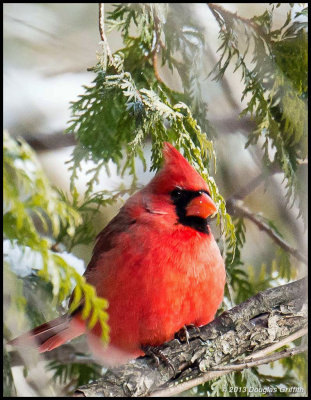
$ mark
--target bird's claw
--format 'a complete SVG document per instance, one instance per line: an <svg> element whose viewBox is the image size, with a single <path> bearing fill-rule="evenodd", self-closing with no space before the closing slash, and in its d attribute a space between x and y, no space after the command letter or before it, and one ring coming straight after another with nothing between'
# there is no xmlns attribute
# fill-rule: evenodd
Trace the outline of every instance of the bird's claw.
<svg viewBox="0 0 311 400"><path fill-rule="evenodd" d="M171 362L165 355L158 347L154 347L149 345L142 345L141 347L145 354L151 357L152 357L155 362L157 367L159 367L160 363L160 360L164 362L164 364L168 365L172 370L175 378L176 374L176 370L174 366Z"/></svg>
<svg viewBox="0 0 311 400"><path fill-rule="evenodd" d="M195 329L196 333L200 333L200 329L196 326L194 324L190 324L188 325L184 325L179 331L175 333L175 338L180 341L178 342L185 343L189 344L189 337L190 339L189 329Z"/></svg>

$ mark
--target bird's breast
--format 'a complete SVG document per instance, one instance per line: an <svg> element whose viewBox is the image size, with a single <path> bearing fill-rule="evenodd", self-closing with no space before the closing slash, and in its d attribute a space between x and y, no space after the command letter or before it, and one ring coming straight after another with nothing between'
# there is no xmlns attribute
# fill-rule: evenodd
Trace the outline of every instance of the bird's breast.
<svg viewBox="0 0 311 400"><path fill-rule="evenodd" d="M191 324L201 325L212 320L222 300L225 280L225 273L224 264L217 245L212 235L197 232L190 228L166 232L160 229L144 229L129 231L121 235L115 247L98 260L103 263L102 269L97 267L96 271L102 270L102 275L97 277L97 293L109 300L109 323L111 330L111 339L112 343L125 349L134 348L142 344L157 345L173 338L174 333L184 325Z"/></svg>

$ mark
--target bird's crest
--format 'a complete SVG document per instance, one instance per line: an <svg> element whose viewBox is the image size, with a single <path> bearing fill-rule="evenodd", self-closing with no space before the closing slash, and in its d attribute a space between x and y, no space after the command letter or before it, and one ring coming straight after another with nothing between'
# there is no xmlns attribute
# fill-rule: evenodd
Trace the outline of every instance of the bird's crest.
<svg viewBox="0 0 311 400"><path fill-rule="evenodd" d="M165 141L163 150L164 164L162 168L150 183L154 191L158 192L169 192L177 187L188 190L205 190L209 191L207 184L203 178L200 175L189 163L176 148L169 143Z"/></svg>

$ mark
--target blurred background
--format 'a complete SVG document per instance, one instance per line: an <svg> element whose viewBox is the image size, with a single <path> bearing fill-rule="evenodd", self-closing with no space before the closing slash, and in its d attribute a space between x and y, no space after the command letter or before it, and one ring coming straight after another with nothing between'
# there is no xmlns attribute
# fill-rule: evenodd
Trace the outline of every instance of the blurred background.
<svg viewBox="0 0 311 400"><path fill-rule="evenodd" d="M70 117L69 102L77 99L78 94L83 93L82 85L89 85L94 78L94 73L86 71L88 67L95 66L99 40L98 21L98 4L65 4L48 3L44 4L30 3L18 4L4 4L4 127L14 136L21 136L34 148L49 179L57 186L68 192L70 174L65 163L70 157L76 139L62 134ZM227 198L239 190L262 171L260 145L244 149L248 134L253 128L252 122L247 118L239 119L239 114L248 100L240 101L243 87L238 74L234 74L230 66L221 83L202 78L202 94L208 105L208 117L218 133L217 139L214 143L217 155L218 173L215 178L223 196ZM263 202L266 217L280 220L280 224L289 224L286 228L288 239L293 241L293 246L299 245L305 251L306 239L301 220L295 221L298 211L295 206L289 211L285 211L286 205L281 174L277 174L268 180L265 192L263 183L246 199L253 212L262 211ZM218 26L213 16L205 4L183 5L185 13L191 13L199 22L207 39L206 57L202 62L202 72L210 71L217 60L218 36ZM262 260L262 251L268 251L270 240L264 234L260 234L260 240L255 240L256 247L248 246L253 235L258 235L258 229L249 223L248 238L245 249L245 257L253 260L256 255ZM222 5L230 11L236 12L246 18L263 13L268 3L257 4L229 3ZM166 69L160 69L161 78L172 88L182 90L179 76L174 76ZM111 164L112 176L101 176L102 187L109 189L117 187L120 183L120 178L113 173L115 170ZM275 27L282 25L290 6L284 2L275 12ZM113 51L123 47L118 32L114 31L107 38ZM143 171L138 162L140 183L147 183L152 174ZM79 183L81 191L87 178L82 170ZM112 9L111 4L105 4L106 14ZM284 212L290 219L284 218Z"/></svg>
<svg viewBox="0 0 311 400"><path fill-rule="evenodd" d="M51 183L69 193L70 174L67 163L75 145L74 137L63 134L70 116L69 104L84 92L82 86L90 84L94 78L94 73L86 70L96 64L96 54L100 38L98 28L98 5L93 3L8 3L3 6L4 36L4 61L3 68L4 96L4 127L12 136L24 138L35 150L42 166ZM225 199L238 192L249 182L261 174L265 168L262 162L261 142L245 150L247 135L253 130L253 123L247 116L240 119L239 114L246 105L247 98L241 103L242 84L238 73L233 73L233 68L229 67L223 79L219 83L205 77L217 62L218 36L219 26L206 4L180 4L184 13L196 18L206 38L206 56L202 61L202 95L208 106L208 117L217 132L214 142L217 158L217 172L214 177L222 195ZM296 204L288 210L282 174L277 173L263 181L245 200L245 205L253 212L264 212L265 216L273 221L288 243L305 254L307 246L307 236L301 219L297 219L298 211ZM247 237L242 256L246 270L251 264L259 274L263 264L270 265L275 255L275 246L269 237L251 222L246 221ZM221 3L224 8L246 18L264 13L269 3ZM116 168L111 164L111 176L102 172L98 188L110 190L117 188L123 182L128 186L130 178L121 179L116 172ZM23 379L22 367L13 367L14 378L19 380L18 395L36 395L36 387L31 387L31 378ZM89 260L93 245L76 247L73 252L78 257L73 263L81 273ZM162 68L159 62L159 72L162 80L169 86L179 91L183 90L179 76L173 74L166 68ZM106 208L100 219L96 218L96 231L100 231L119 209L121 202ZM290 5L284 2L275 12L274 27L279 27L283 24ZM114 31L106 36L113 52L123 46L118 32ZM142 166L137 163L139 184L146 184L154 174L143 170ZM88 178L83 168L78 181L78 191L83 191ZM297 278L306 275L306 267L295 260ZM53 389L47 385L43 395L53 395ZM150 163L150 148L146 145L146 156ZM109 2L105 7L106 14L113 8ZM34 368L31 373L35 376L40 372Z"/></svg>

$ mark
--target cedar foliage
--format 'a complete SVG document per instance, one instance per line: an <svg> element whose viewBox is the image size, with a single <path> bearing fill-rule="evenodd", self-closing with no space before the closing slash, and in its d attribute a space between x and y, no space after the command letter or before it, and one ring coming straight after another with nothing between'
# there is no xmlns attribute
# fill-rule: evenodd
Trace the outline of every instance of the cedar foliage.
<svg viewBox="0 0 311 400"><path fill-rule="evenodd" d="M123 48L111 55L106 41L102 42L97 57L97 64L91 69L95 76L92 84L84 87L79 99L71 104L72 116L66 131L75 134L78 141L69 164L71 175L70 196L50 186L33 152L23 140L15 141L5 131L4 138L4 239L23 252L39 255L42 266L25 277L21 277L6 259L5 275L14 285L14 293L6 293L13 311L20 316L24 313L34 325L44 322L45 318L30 300L32 291L44 290L51 299L51 318L56 315L55 309L76 286L71 311L84 299L83 317L90 317L90 327L99 320L103 328L103 341L109 340L109 328L107 322L106 301L97 297L95 291L55 249L55 245L70 252L76 245L89 243L96 237L91 223L93 215L122 196L134 193L137 188L136 163L138 158L145 166L144 145L148 140L151 144L151 170L155 171L161 166L163 141L168 141L174 144L207 181L219 210L216 221L220 227L220 243L226 261L228 280L223 308L229 308L234 303L240 303L258 291L278 283L278 279L290 280L296 276L288 253L277 247L272 265L261 264L259 275L255 273L255 266L244 264L242 251L247 235L244 218L231 218L227 212L225 202L212 176L216 171L216 156L212 140L217 134L208 120L207 105L202 96L202 78L222 80L229 65L234 67L237 78L241 77L244 87L240 100L247 99L247 105L240 115L249 115L254 121L256 128L249 135L245 145L252 146L261 140L263 161L270 168L278 167L282 171L286 185L288 203L299 202L300 216L306 224L306 191L301 185L299 163L307 157L307 26L298 17L307 15L307 7L301 4L301 11L294 15L292 2L282 28L272 30L273 15L279 4L271 4L263 14L247 20L228 12L222 7L208 5L219 26L218 60L212 71L202 76L202 60L205 55L205 37L195 19L179 4L116 4L106 20L105 31L118 30L123 40ZM232 373L198 387L187 393L192 395L235 396L263 395L271 387L276 389L275 395L287 395L282 389L306 385L304 366L306 362L305 355L300 355L280 362L285 370L282 376L269 376L261 373L258 368ZM54 360L49 365L57 382L64 384L70 382L70 390L99 376L100 368L95 363L88 366L73 362L65 365ZM116 164L120 175L127 173L133 178L131 187L112 192L95 189L101 169L108 168L109 160ZM180 76L184 92L175 91L164 83L156 71L159 62ZM81 163L90 160L97 164L88 170L89 181L82 198L75 188ZM272 229L281 235L272 221L268 221ZM13 385L7 373L7 387ZM269 148L275 149L272 157Z"/></svg>

